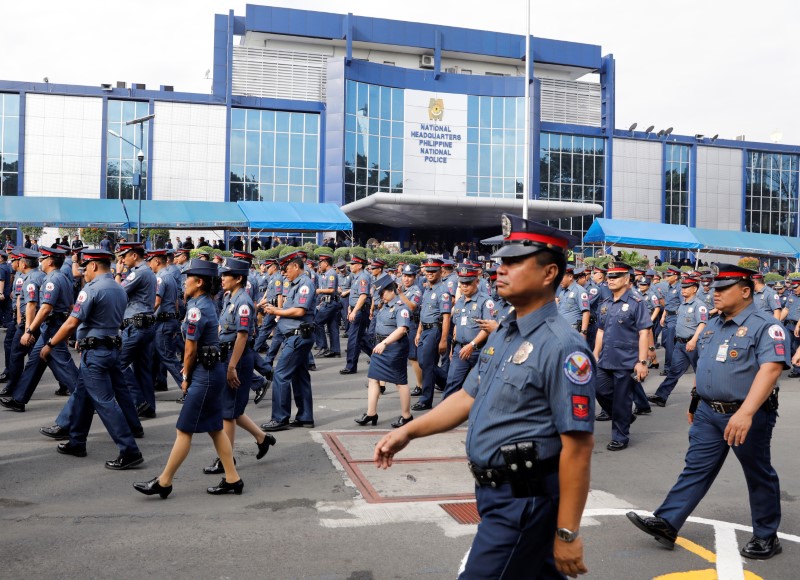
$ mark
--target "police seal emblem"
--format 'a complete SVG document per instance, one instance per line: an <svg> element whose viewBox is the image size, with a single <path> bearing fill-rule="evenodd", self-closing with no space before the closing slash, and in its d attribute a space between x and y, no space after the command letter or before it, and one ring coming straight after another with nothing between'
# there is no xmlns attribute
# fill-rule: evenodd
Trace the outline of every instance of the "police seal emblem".
<svg viewBox="0 0 800 580"><path fill-rule="evenodd" d="M501 219L502 234L504 238L508 238L511 233L511 222L509 218L504 214Z"/></svg>
<svg viewBox="0 0 800 580"><path fill-rule="evenodd" d="M585 354L576 351L572 353L566 358L563 366L564 372L568 379L572 382L579 385L583 385L589 382L592 377L592 368L590 359Z"/></svg>
<svg viewBox="0 0 800 580"><path fill-rule="evenodd" d="M526 361L529 355L533 350L533 346L529 341L524 341L512 357L512 362L515 364L520 364Z"/></svg>

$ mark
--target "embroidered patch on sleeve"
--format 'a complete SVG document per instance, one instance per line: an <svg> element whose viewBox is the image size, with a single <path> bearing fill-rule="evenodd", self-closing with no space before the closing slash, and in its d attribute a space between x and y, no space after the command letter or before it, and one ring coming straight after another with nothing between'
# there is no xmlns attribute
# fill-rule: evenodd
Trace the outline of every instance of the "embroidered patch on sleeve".
<svg viewBox="0 0 800 580"><path fill-rule="evenodd" d="M590 359L585 354L576 351L570 354L566 359L563 366L565 374L570 381L579 385L583 385L589 382L592 377L592 367Z"/></svg>
<svg viewBox="0 0 800 580"><path fill-rule="evenodd" d="M587 396L579 395L572 395L572 413L574 418L583 421L588 420L589 416L589 399Z"/></svg>

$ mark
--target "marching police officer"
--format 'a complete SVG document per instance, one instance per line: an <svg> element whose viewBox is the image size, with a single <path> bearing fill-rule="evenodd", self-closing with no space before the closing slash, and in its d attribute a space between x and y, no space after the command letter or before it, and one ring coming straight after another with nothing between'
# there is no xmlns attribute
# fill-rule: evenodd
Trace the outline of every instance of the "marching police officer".
<svg viewBox="0 0 800 580"><path fill-rule="evenodd" d="M781 314L782 319L790 341L791 352L795 352L800 344L800 278L795 278L788 281L791 292L786 298L786 302ZM786 375L790 378L795 378L800 376L800 367L793 365L791 371Z"/></svg>
<svg viewBox="0 0 800 580"><path fill-rule="evenodd" d="M265 263L267 267L266 275L266 288L265 293L261 294L258 306L261 309L268 305L280 307L280 298L282 294L283 284L283 278L278 267L278 263L276 259L266 259ZM270 334L276 326L276 321L275 316L265 314L258 331L253 349L257 355L265 346Z"/></svg>
<svg viewBox="0 0 800 580"><path fill-rule="evenodd" d="M338 324L346 333L349 325L349 321L347 317L348 311L348 306L351 282L351 278L347 271L347 263L340 259L336 264L337 276L338 294L341 307L338 314Z"/></svg>
<svg viewBox="0 0 800 580"><path fill-rule="evenodd" d="M398 288L398 296L408 309L411 314L411 323L408 330L407 337L409 344L408 358L414 371L417 383L413 390L411 390L411 396L419 396L422 392L420 385L422 384L422 370L418 363L417 346L415 342L419 321L419 309L421 304L423 292L417 283L418 279L419 267L414 264L405 264L401 273L402 289Z"/></svg>
<svg viewBox="0 0 800 580"><path fill-rule="evenodd" d="M667 378L663 381L654 394L647 397L648 401L660 407L664 407L670 394L677 384L678 380L686 371L690 365L696 370L698 356L697 343L705 328L708 318L708 310L705 305L697 296L700 279L687 276L681 282L681 291L684 301L679 308L677 316L675 345L672 357L672 361Z"/></svg>
<svg viewBox="0 0 800 580"><path fill-rule="evenodd" d="M176 344L180 333L179 310L178 296L180 291L174 275L168 268L167 263L166 250L153 250L147 254L147 263L156 276L156 294L154 304L155 323L154 328L154 367L156 374L155 380L158 376L161 365L172 376L178 386L182 383L182 375L177 357Z"/></svg>
<svg viewBox="0 0 800 580"><path fill-rule="evenodd" d="M333 253L327 250L322 250L318 253L319 263L319 286L317 290L317 298L318 304L315 316L316 332L316 343L319 349L317 355L326 358L341 357L339 330L337 319L341 306L338 295L338 278L332 265L333 261ZM328 345L328 339L325 334L329 335L330 343L330 349Z"/></svg>
<svg viewBox="0 0 800 580"><path fill-rule="evenodd" d="M565 275L560 284L562 292L558 302L558 308L559 312L571 326L585 336L588 335L590 316L590 310L589 295L580 284L576 281L576 277L585 275L585 271L583 267L575 268L568 264Z"/></svg>
<svg viewBox="0 0 800 580"><path fill-rule="evenodd" d="M671 363L674 346L675 328L676 322L677 310L680 305L681 299L679 287L681 271L677 267L669 266L665 272L665 277L664 281L660 287L661 296L661 305L663 309L660 321L662 329L662 336L661 341L665 350L665 361L664 368L661 373L662 376L667 376Z"/></svg>
<svg viewBox="0 0 800 580"><path fill-rule="evenodd" d="M12 248L8 250L10 262L10 266L13 274L12 284L12 290L9 296L12 307L12 312L5 326L6 330L4 341L4 357L5 367L0 377L0 382L8 382L10 369L13 359L12 355L14 340L19 323L18 322L19 303L21 299L22 285L24 276L22 272L22 260L20 255ZM10 391L5 387L0 391L0 395L11 395Z"/></svg>
<svg viewBox="0 0 800 580"><path fill-rule="evenodd" d="M753 535L740 552L744 557L766 560L782 551L777 532L781 517L779 480L770 460L770 443L777 416L777 381L788 360L785 330L773 317L754 304L752 271L735 265L719 263L713 284L719 316L710 320L698 343L699 352L695 391L689 411L690 434L685 468L661 505L654 512L654 517L642 517L631 511L626 516L639 528L652 536L660 543L672 549L679 530L709 489L731 448L741 464L747 483L752 520Z"/></svg>
<svg viewBox="0 0 800 580"><path fill-rule="evenodd" d="M780 315L781 307L780 300L776 292L764 283L764 275L760 273L753 274L753 281L755 289L753 299L757 307L762 309L780 321Z"/></svg>
<svg viewBox="0 0 800 580"><path fill-rule="evenodd" d="M648 274L640 279L638 288L644 302L646 303L651 321L655 327L656 321L659 317L661 310L659 298L657 293L651 286L651 278ZM653 344L649 347L650 359L649 368L659 369L659 364L657 360L654 343L656 337L653 337Z"/></svg>
<svg viewBox="0 0 800 580"><path fill-rule="evenodd" d="M69 441L58 445L58 453L82 457L86 456L86 443L95 410L120 451L116 460L106 461L105 467L116 471L135 467L144 461L133 436L143 434L132 400L120 370L119 355L119 332L126 307L126 293L114 280L110 271L113 254L102 250L85 250L82 255L86 284L77 299L70 316L41 350L40 357L47 360L52 350L65 341L75 332L81 354L81 360L69 428ZM133 427L138 433L132 432Z"/></svg>
<svg viewBox="0 0 800 580"><path fill-rule="evenodd" d="M565 268L567 247L577 240L555 229L513 216L503 215L503 232L506 242L495 255L503 260L498 269L498 292L515 306L515 310L488 338L477 367L469 375L463 389L449 397L429 413L386 435L376 446L373 459L378 467L389 468L395 455L413 439L447 430L469 419L465 446L476 485L477 506L482 519L460 578L546 578L586 573L579 524L589 488L589 468L593 449L594 362L585 340L559 316L553 298Z"/></svg>
<svg viewBox="0 0 800 580"><path fill-rule="evenodd" d="M354 253L351 257L350 266L352 275L351 280L348 304L348 319L350 325L347 331L348 336L347 347L347 358L345 367L338 372L343 375L356 373L360 351L360 346L369 323L369 315L371 303L370 276L363 269L368 261L362 256Z"/></svg>
<svg viewBox="0 0 800 580"><path fill-rule="evenodd" d="M612 293L612 301L607 304L608 312L600 319L594 352L597 362L597 401L612 421L612 439L607 446L608 451L616 451L627 449L629 442L629 430L632 419L631 409L634 396L634 388L648 376L648 348L651 342L651 323L646 305L641 298L632 294L628 287L632 270L627 264L617 261L609 263L607 275L609 287Z"/></svg>
<svg viewBox="0 0 800 580"><path fill-rule="evenodd" d="M8 253L0 249L0 326L6 327L8 320L11 316L12 310L10 298L12 290L12 279L13 277L11 268L8 262Z"/></svg>
<svg viewBox="0 0 800 580"><path fill-rule="evenodd" d="M281 267L285 269L285 277L289 284L288 288L284 288L283 306L279 309L270 305L265 308L265 312L279 317L278 329L284 337L282 353L274 369L272 399L272 416L270 421L261 425L262 430L268 432L285 430L291 426L302 427L314 427L312 391L308 366L309 355L313 342L313 324L316 301L315 285L305 271L300 251L289 251L279 258ZM296 418L290 422L292 391L297 407Z"/></svg>

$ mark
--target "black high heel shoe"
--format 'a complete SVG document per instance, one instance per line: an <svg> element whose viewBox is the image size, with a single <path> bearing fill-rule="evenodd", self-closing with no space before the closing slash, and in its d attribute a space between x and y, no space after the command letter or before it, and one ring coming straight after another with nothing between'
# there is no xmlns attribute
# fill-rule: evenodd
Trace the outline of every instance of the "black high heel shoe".
<svg viewBox="0 0 800 580"><path fill-rule="evenodd" d="M378 419L378 414L372 415L368 415L365 413L359 418L354 420L357 424L364 426L371 422L373 426L376 426Z"/></svg>
<svg viewBox="0 0 800 580"><path fill-rule="evenodd" d="M398 428L403 426L413 420L413 415L408 417L409 418L403 417L401 414L396 421L390 424L392 428Z"/></svg>
<svg viewBox="0 0 800 580"><path fill-rule="evenodd" d="M212 464L208 466L203 468L203 473L208 475L213 474L220 474L225 472L224 466L223 466L219 457L216 457ZM238 464L235 457L234 459L234 465Z"/></svg>
<svg viewBox="0 0 800 580"><path fill-rule="evenodd" d="M173 487L172 485L166 486L160 486L158 475L156 477L146 482L134 482L133 485L134 489L146 495L160 495L161 499L166 499L172 491Z"/></svg>
<svg viewBox="0 0 800 580"><path fill-rule="evenodd" d="M275 437L268 433L266 433L265 438L263 442L259 444L257 442L258 452L256 456L257 460L259 460L266 455L270 447L276 444L276 440Z"/></svg>
<svg viewBox="0 0 800 580"><path fill-rule="evenodd" d="M224 477L217 486L207 488L207 493L214 495L223 495L232 492L237 495L241 495L243 490L243 480L241 479L233 483L228 483Z"/></svg>

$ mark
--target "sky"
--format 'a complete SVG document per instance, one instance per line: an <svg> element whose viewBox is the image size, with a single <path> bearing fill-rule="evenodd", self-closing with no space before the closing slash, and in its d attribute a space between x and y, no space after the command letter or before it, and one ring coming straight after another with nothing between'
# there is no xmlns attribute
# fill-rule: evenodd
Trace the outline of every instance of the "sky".
<svg viewBox="0 0 800 580"><path fill-rule="evenodd" d="M562 0L546 2L531 0L531 29L533 36L601 45L603 55L613 54L616 61L616 129L626 129L636 121L640 130L652 124L658 129L672 126L676 134L693 135L697 133L731 139L744 134L747 140L800 145L800 116L795 109L800 85L800 45L799 41L800 3L795 0L744 1L740 0ZM139 0L135 2L88 0L69 2L57 0L0 1L0 80L40 82L46 76L51 82L94 86L119 80L147 83L148 88L174 84L176 91L208 93L212 82L204 77L213 63L213 17L217 13L245 14L245 2L230 0ZM271 5L516 33L524 34L525 0L497 0L491 2L468 0L327 0L272 0Z"/></svg>

